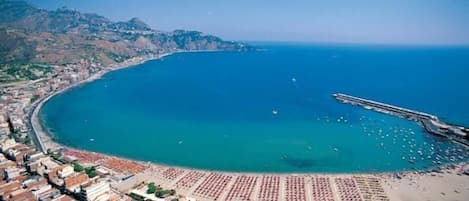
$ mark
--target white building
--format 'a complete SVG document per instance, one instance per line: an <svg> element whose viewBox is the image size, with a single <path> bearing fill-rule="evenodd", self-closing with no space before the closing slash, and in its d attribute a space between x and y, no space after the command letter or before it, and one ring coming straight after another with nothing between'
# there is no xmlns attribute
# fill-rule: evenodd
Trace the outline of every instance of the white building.
<svg viewBox="0 0 469 201"><path fill-rule="evenodd" d="M10 167L12 168L8 168L4 170L4 171L6 178L10 180L15 178L19 176L23 173L26 172L26 169L24 168Z"/></svg>
<svg viewBox="0 0 469 201"><path fill-rule="evenodd" d="M81 198L82 200L93 201L106 201L110 199L110 195L111 191L109 182L102 181L101 182L95 183L85 187L82 187L81 192Z"/></svg>
<svg viewBox="0 0 469 201"><path fill-rule="evenodd" d="M4 151L9 149L17 145L17 142L13 139L5 139L4 141L0 142L0 148L3 153Z"/></svg>
<svg viewBox="0 0 469 201"><path fill-rule="evenodd" d="M33 191L33 194L36 198L37 199L41 197L41 195L47 192L52 190L52 186L50 185L43 185L45 186L41 186Z"/></svg>
<svg viewBox="0 0 469 201"><path fill-rule="evenodd" d="M35 161L40 159L46 157L42 152L35 152L37 153L27 155L26 157L27 161Z"/></svg>
<svg viewBox="0 0 469 201"><path fill-rule="evenodd" d="M64 178L69 176L73 174L74 172L74 168L70 165L65 166L63 169L62 169L57 172L57 174L59 177L60 178Z"/></svg>

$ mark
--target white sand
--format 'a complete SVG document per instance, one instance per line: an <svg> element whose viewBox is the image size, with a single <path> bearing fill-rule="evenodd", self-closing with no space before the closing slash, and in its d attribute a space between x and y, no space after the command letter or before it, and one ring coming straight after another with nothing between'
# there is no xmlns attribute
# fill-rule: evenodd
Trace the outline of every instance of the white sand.
<svg viewBox="0 0 469 201"><path fill-rule="evenodd" d="M415 174L403 177L402 179L387 179L384 183L384 188L391 200L402 201L469 201L469 176L465 175L458 175L455 170L443 173L419 175Z"/></svg>

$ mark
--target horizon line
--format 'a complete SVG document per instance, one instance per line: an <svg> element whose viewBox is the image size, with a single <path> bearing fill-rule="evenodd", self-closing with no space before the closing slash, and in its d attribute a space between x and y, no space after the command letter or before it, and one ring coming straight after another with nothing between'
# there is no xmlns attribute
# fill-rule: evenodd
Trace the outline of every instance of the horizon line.
<svg viewBox="0 0 469 201"><path fill-rule="evenodd" d="M225 39L223 40L241 42L250 44L251 43L271 43L294 44L299 44L322 45L331 45L350 46L354 45L359 46L389 46L410 47L450 47L469 48L469 43L456 44L450 43L403 43L369 42L343 42L327 41L323 41L289 40L233 40ZM219 37L222 38L224 37Z"/></svg>

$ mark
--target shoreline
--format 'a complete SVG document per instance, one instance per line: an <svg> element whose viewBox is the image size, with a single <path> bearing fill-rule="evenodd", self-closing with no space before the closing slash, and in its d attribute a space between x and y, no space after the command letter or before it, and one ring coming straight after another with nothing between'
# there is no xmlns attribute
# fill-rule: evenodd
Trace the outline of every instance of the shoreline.
<svg viewBox="0 0 469 201"><path fill-rule="evenodd" d="M39 117L39 113L43 105L53 97L74 88L101 78L107 73L140 65L149 61L162 59L165 57L180 53L214 52L220 52L220 50L199 50L195 51L178 51L162 54L156 57L142 58L141 56L139 61L121 65L117 65L116 67L111 67L92 75L86 79L74 83L37 100L31 105L32 111L28 118L31 126L32 132L39 145L42 152L46 155L48 149L57 150L55 149L62 148L81 152L97 154L107 157L118 158L139 163L148 163L159 166L171 167L188 170L195 170L207 172L214 172L232 174L254 174L297 175L309 175L313 174L322 175L373 175L378 176L400 174L405 174L424 171L431 171L437 169L443 169L449 166L457 166L468 162L450 163L444 164L437 166L430 167L427 169L405 170L386 171L378 172L369 171L367 172L260 172L238 171L215 170L196 168L187 167L161 163L150 161L137 160L135 159L110 154L91 151L67 146L54 141L53 136L50 132L46 131L40 121Z"/></svg>
<svg viewBox="0 0 469 201"><path fill-rule="evenodd" d="M78 87L89 82L92 82L100 78L106 74L115 71L129 68L134 67L147 62L155 60L159 60L172 55L180 53L187 53L210 52L221 52L224 50L195 50L185 51L180 50L172 52L164 53L157 56L143 57L135 57L131 59L139 58L139 60L135 62L131 62L127 64L116 64L116 66L107 67L103 70L92 75L85 79L69 85L48 95L33 102L29 108L28 116L27 118L30 126L31 132L28 133L33 135L33 140L39 144L41 150L38 150L46 154L48 148L44 146L44 142L48 142L51 147L56 148L62 147L69 149L78 150L80 149L73 148L66 146L54 141L52 136L49 132L44 130L39 118L39 112L44 104L48 101L55 96L65 92L76 87ZM79 150L82 151L91 152L86 150L85 150ZM102 154L101 152L96 154ZM132 160L131 158L126 160ZM36 147L38 145L35 143ZM125 63L126 61L122 62Z"/></svg>
<svg viewBox="0 0 469 201"><path fill-rule="evenodd" d="M417 195L424 195L424 197L439 198L438 200L454 200L452 197L469 196L469 191L458 188L458 192L462 191L462 194L457 193L448 197L440 197L446 195L439 190L445 187L446 193L451 192L447 188L456 188L459 184L469 185L469 180L464 180L466 176L459 176L461 170L469 165L467 162L445 164L427 169L409 170L402 170L379 172L350 172L346 173L318 172L301 172L297 173L291 172L242 172L201 169L133 159L115 155L84 150L67 146L54 141L53 136L40 122L39 114L42 107L48 101L55 96L82 85L99 79L107 73L118 70L133 67L146 62L163 58L177 53L208 52L206 51L176 51L178 52L167 53L154 57L143 58L139 57L137 61L106 68L100 71L83 80L73 83L38 100L31 104L28 119L30 123L32 138L37 146L43 153L47 154L48 149L54 150L61 149L64 151L64 155L76 157L78 155L83 156L86 160L77 160L83 164L103 166L109 168L110 161L121 161L129 164L133 164L144 169L138 172L131 172L135 169L130 168L121 172L115 169L110 169L119 174L130 175L136 180L145 182L154 181L167 188L174 188L187 196L194 196L193 190L181 189L175 183L192 172L197 172L205 175L203 178L210 174L218 174L238 178L242 176L249 176L259 178L270 176L279 177L283 184L286 178L293 177L301 177L310 182L310 177L326 177L331 179L331 183L335 178L343 178L366 177L378 178L390 200L410 200L406 196L407 192L412 192ZM164 172L170 170L182 171L179 176L173 178L169 181L164 176ZM414 197L411 200L424 200L424 198ZM417 185L414 184L418 181L425 181ZM122 184L113 184L118 188ZM128 188L124 190L123 191L128 192ZM224 191L224 196L228 193ZM200 181L196 184L200 185ZM118 169L121 167L114 167Z"/></svg>
<svg viewBox="0 0 469 201"><path fill-rule="evenodd" d="M30 123L31 129L30 133L34 135L34 139L39 145L41 150L38 150L46 154L48 149L43 142L49 143L50 147L57 148L62 147L70 149L74 149L73 148L65 146L54 141L52 136L49 132L44 130L44 128L40 122L39 113L42 107L45 103L55 96L74 88L101 78L106 74L114 71L133 67L144 63L149 61L161 59L168 56L178 53L181 53L185 51L177 51L175 52L162 54L155 57L143 58L141 56L139 61L121 65L119 64L115 67L111 67L92 75L85 79L69 85L46 96L42 98L37 100L31 104L31 111L28 118ZM138 56L134 58L139 58Z"/></svg>

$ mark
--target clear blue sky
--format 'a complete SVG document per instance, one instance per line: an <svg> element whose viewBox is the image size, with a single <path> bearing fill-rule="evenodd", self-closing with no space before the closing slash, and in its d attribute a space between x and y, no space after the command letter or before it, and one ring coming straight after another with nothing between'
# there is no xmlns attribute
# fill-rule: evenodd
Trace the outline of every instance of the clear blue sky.
<svg viewBox="0 0 469 201"><path fill-rule="evenodd" d="M97 13L113 20L127 20L133 17L139 17L155 29L168 31L176 29L191 29L217 35L225 39L234 40L269 41L307 41L311 42L404 44L447 44L465 45L469 44L469 0L364 0L360 1L338 0L240 0L27 0L42 8L51 9L66 6L85 12Z"/></svg>

